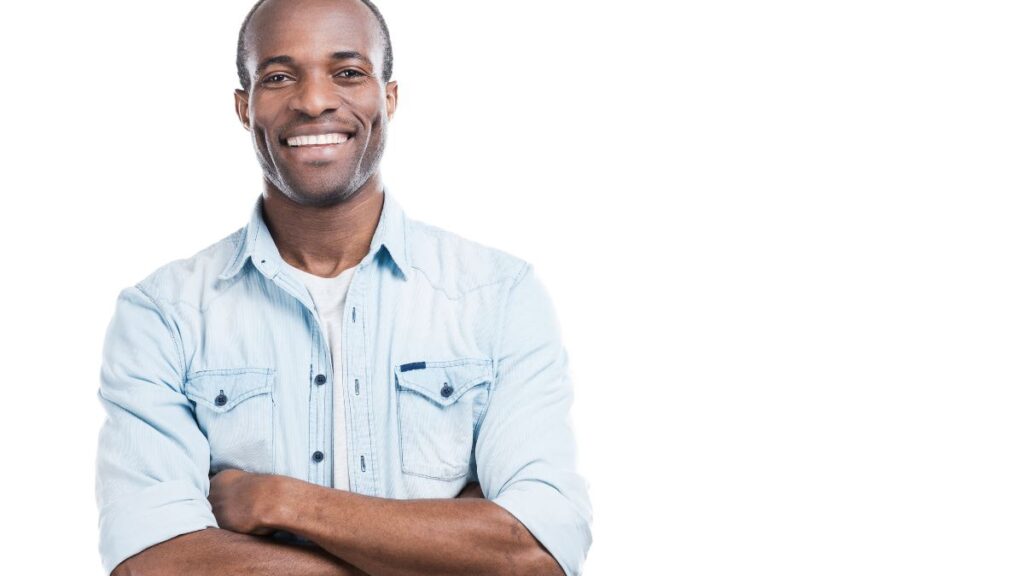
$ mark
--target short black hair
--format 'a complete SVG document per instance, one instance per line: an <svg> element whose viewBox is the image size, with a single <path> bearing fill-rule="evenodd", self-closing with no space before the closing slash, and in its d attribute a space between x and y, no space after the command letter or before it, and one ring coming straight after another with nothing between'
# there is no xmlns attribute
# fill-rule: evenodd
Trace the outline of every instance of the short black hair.
<svg viewBox="0 0 1024 576"><path fill-rule="evenodd" d="M236 57L236 66L239 80L242 87L248 93L251 87L248 71L246 67L246 60L248 56L248 48L245 41L246 31L255 12L267 0L258 0L251 9L243 21L239 32ZM361 2L369 8L376 18L385 44L382 78L385 83L391 80L393 66L393 53L389 30L383 15L375 4L370 0L361 0Z"/></svg>

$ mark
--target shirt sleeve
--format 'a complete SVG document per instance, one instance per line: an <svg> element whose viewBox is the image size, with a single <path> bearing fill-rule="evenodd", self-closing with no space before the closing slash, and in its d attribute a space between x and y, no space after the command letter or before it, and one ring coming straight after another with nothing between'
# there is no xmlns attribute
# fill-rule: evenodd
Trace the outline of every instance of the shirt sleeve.
<svg viewBox="0 0 1024 576"><path fill-rule="evenodd" d="M504 327L497 359L496 376L489 405L480 424L475 452L478 478L485 496L511 513L527 528L559 563L567 576L579 575L592 540L591 529L592 514L587 482L576 470L576 447L570 415L573 394L566 353L561 340L560 329L549 295L529 264L525 265L509 291L503 322Z"/></svg>
<svg viewBox="0 0 1024 576"><path fill-rule="evenodd" d="M182 392L183 358L176 330L153 300L139 285L121 291L105 335L98 398L106 414L99 436L96 464L96 498L99 511L99 549L104 569L109 573L125 559L149 547L179 535L218 525L208 500L210 451L208 442L196 424L190 404Z"/></svg>

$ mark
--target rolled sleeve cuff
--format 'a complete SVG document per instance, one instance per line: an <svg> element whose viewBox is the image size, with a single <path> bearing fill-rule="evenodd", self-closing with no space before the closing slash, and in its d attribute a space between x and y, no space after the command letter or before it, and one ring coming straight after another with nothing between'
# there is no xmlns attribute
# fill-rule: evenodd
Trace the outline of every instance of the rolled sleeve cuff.
<svg viewBox="0 0 1024 576"><path fill-rule="evenodd" d="M152 546L182 534L218 526L209 501L189 481L170 481L154 485L114 502L101 511L99 521L101 559L107 574L111 573L122 561Z"/></svg>
<svg viewBox="0 0 1024 576"><path fill-rule="evenodd" d="M521 481L507 488L492 500L517 518L549 552L559 564L567 576L578 576L581 572L583 563L590 546L592 538L588 519L581 516L562 493L550 485L542 482Z"/></svg>

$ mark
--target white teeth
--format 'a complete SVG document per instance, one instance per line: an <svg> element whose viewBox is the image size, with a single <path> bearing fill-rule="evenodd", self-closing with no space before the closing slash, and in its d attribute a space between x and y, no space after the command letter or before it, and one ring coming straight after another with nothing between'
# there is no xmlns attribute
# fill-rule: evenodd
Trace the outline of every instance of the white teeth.
<svg viewBox="0 0 1024 576"><path fill-rule="evenodd" d="M287 139L288 145L293 147L315 145L338 144L344 143L348 139L348 135L337 133L332 133L328 134L291 137Z"/></svg>

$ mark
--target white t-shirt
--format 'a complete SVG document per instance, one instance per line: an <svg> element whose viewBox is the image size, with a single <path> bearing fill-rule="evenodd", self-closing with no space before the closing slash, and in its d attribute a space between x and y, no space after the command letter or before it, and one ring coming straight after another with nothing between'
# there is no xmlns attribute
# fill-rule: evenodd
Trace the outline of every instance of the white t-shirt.
<svg viewBox="0 0 1024 576"><path fill-rule="evenodd" d="M345 490L349 489L347 444L346 411L341 346L342 322L345 298L356 267L352 267L332 278L325 278L303 271L285 262L297 278L305 284L313 300L321 326L327 338L332 358L334 390L333 406L334 418L334 476L333 487Z"/></svg>

